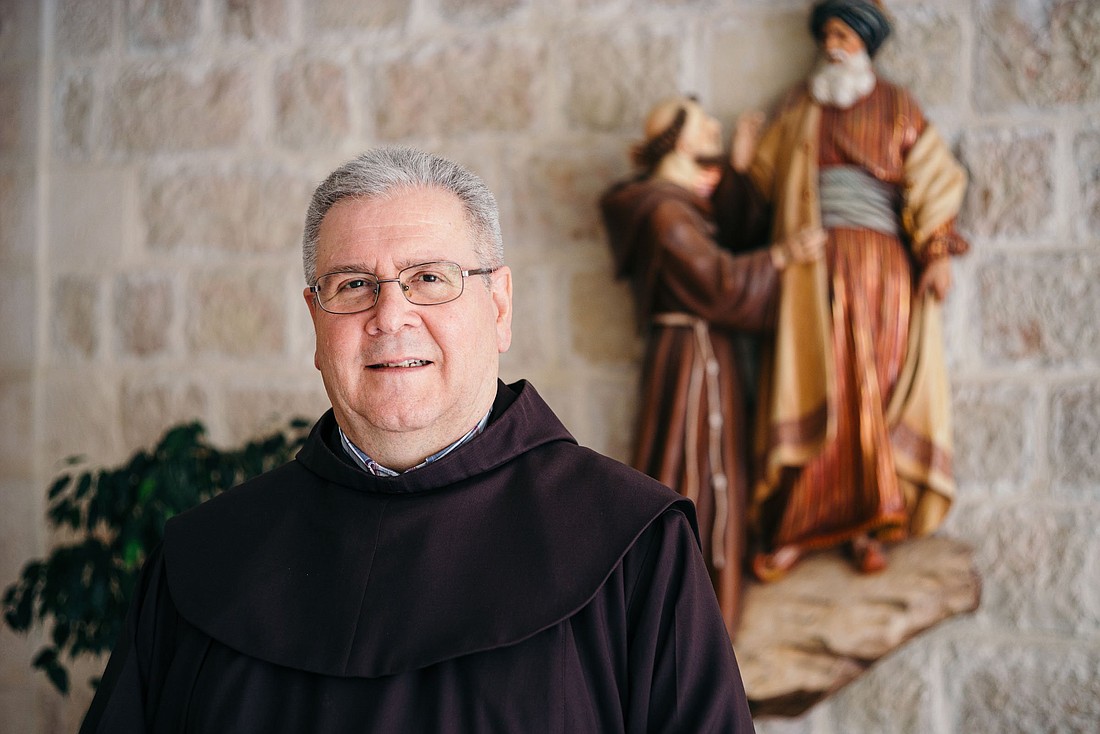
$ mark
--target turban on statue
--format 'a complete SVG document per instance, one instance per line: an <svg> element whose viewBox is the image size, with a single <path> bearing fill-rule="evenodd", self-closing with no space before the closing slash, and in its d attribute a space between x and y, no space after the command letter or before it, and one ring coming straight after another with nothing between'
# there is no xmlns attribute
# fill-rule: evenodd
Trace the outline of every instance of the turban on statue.
<svg viewBox="0 0 1100 734"><path fill-rule="evenodd" d="M823 36L823 29L827 19L836 18L852 29L862 40L869 56L873 57L881 45L890 34L891 28L889 21L879 3L868 0L823 0L814 6L810 19L810 29L815 39L820 42Z"/></svg>

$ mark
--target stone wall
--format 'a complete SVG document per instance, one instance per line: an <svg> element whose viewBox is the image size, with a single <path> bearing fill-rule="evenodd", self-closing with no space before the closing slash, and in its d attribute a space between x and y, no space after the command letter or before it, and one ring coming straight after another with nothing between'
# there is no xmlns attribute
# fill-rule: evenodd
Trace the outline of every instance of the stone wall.
<svg viewBox="0 0 1100 734"><path fill-rule="evenodd" d="M6 585L50 540L43 518L45 487L70 453L115 464L181 418L201 417L219 442L238 442L292 414L316 415L327 404L311 361L311 329L303 301L297 236L310 189L328 170L369 145L410 142L456 158L483 174L500 198L508 256L516 277L516 339L504 362L505 378L530 377L582 442L623 459L628 453L640 348L625 287L614 282L594 203L602 188L629 171L625 154L650 103L675 91L694 91L729 126L738 111L768 104L812 63L803 0L0 0L0 521L0 580ZM974 543L986 587L980 612L917 639L802 719L759 721L760 732L790 734L1093 731L1100 712L1100 396L1100 4L1090 0L891 0L899 31L880 56L885 74L910 86L973 176L962 220L974 251L956 267L957 286L948 303L948 348L954 385L960 499L945 530ZM37 641L16 637L0 630L0 730L36 734L73 731L89 695L82 689L63 702L28 667Z"/></svg>

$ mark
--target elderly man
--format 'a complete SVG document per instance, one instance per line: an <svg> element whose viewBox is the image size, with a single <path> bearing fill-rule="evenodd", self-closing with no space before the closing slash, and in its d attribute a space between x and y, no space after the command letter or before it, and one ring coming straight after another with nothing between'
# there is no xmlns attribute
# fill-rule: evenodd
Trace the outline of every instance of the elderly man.
<svg viewBox="0 0 1100 734"><path fill-rule="evenodd" d="M744 692L700 553L691 505L640 473L578 446L529 384L498 382L498 358L511 339L512 278L503 256L495 199L479 178L453 163L407 148L370 151L337 170L316 190L304 234L305 297L316 331L316 362L332 404L295 460L170 521L163 545L148 561L125 628L82 729L86 732L475 732L752 731Z"/></svg>
<svg viewBox="0 0 1100 734"><path fill-rule="evenodd" d="M965 174L909 93L876 77L870 61L891 29L879 4L865 0L824 0L813 7L809 25L824 57L806 85L793 91L754 150L756 119L740 122L734 146L740 174L725 178L716 195L726 231L754 232L764 222L773 238L820 223L828 232L825 261L784 272L776 338L763 369L756 447L760 470L750 508L761 546L752 563L755 574L766 581L780 577L808 550L846 544L859 571L874 572L887 563L881 542L931 532L944 517L953 495L949 401L942 349L939 303L951 284L949 257L969 248L953 227L965 187Z"/></svg>
<svg viewBox="0 0 1100 734"><path fill-rule="evenodd" d="M710 198L722 167L723 143L720 124L691 97L676 97L658 103L646 118L644 141L633 150L639 176L613 185L599 200L618 275L631 279L640 322L648 337L633 465L694 501L699 514L704 554L729 633L734 638L740 617L747 478L747 419L736 340L739 332L760 332L774 327L779 273L789 261L802 262L822 256L824 233L810 230L761 251L737 256L718 246Z"/></svg>

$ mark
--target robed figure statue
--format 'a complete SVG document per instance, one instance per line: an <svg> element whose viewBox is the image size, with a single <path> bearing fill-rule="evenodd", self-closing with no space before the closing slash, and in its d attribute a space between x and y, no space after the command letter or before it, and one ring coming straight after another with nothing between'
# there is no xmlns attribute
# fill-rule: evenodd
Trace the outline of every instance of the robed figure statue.
<svg viewBox="0 0 1100 734"><path fill-rule="evenodd" d="M951 283L950 256L963 254L969 246L954 228L967 176L908 91L876 77L870 60L891 30L882 6L868 0L823 0L811 9L810 28L823 56L807 82L790 92L761 136L758 114L739 119L734 146L755 151L750 164L724 178L715 196L723 229L758 241L821 225L828 233L825 260L788 268L782 275L775 338L764 357L755 439L756 473L749 511L756 542L752 568L761 580L779 579L807 550L845 545L859 571L874 572L887 564L883 543L930 532L943 520L954 494L949 396L941 332L941 302Z"/></svg>
<svg viewBox="0 0 1100 734"><path fill-rule="evenodd" d="M710 196L723 170L732 164L724 160L721 127L693 98L679 97L659 103L646 118L644 139L632 152L639 174L615 185L601 197L600 204L618 275L631 280L640 323L648 336L632 465L696 502L704 554L731 639L738 625L745 544L744 510L747 484L747 419L735 338L736 332L769 330L775 323L779 273L787 263L821 258L824 232L801 232L758 252L736 255L718 246Z"/></svg>

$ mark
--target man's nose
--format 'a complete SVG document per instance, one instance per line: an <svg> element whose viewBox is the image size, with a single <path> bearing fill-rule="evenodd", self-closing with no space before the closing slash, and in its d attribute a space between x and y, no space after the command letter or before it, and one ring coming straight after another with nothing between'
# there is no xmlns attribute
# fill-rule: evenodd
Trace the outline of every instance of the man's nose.
<svg viewBox="0 0 1100 734"><path fill-rule="evenodd" d="M398 279L380 279L377 283L378 290L376 303L370 311L370 317L368 321L368 329L373 332L390 333L396 332L405 326L411 324L415 316L415 307L406 299L403 286ZM383 287L392 284L389 288Z"/></svg>

